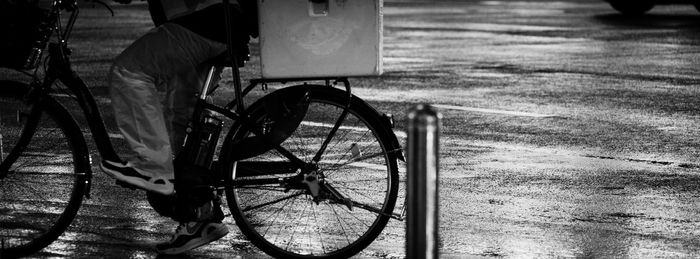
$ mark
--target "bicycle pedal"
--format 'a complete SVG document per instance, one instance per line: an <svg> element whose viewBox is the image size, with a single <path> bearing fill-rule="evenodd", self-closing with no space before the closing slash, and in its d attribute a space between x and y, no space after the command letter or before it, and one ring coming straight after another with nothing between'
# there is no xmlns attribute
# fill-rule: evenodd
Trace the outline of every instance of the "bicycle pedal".
<svg viewBox="0 0 700 259"><path fill-rule="evenodd" d="M116 180L116 184L122 187L127 188L133 190L142 189L132 184L122 181Z"/></svg>

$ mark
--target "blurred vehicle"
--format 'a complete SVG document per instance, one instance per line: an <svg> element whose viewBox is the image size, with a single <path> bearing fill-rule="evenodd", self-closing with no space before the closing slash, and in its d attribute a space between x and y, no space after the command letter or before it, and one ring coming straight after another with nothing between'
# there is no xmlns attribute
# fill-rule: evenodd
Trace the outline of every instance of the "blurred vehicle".
<svg viewBox="0 0 700 259"><path fill-rule="evenodd" d="M655 5L672 4L690 4L694 5L697 10L700 11L700 0L604 0L607 2L616 10L625 15L641 15L652 9Z"/></svg>

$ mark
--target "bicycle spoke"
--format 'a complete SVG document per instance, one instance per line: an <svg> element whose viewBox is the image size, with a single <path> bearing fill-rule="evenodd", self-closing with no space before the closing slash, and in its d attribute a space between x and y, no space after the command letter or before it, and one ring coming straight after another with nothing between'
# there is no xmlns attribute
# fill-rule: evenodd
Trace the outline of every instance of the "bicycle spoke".
<svg viewBox="0 0 700 259"><path fill-rule="evenodd" d="M268 221L270 222L276 222L279 218L282 212L286 212L284 210L287 204L295 202L295 200L286 199L285 201L285 205L279 207L274 209L272 215L275 217L271 220ZM267 236L267 234L274 225L275 224L269 224L265 225L267 226L262 233L263 236ZM280 237L282 235L275 235L276 237ZM264 220L267 218L261 218ZM264 222L260 222L258 223L262 223Z"/></svg>
<svg viewBox="0 0 700 259"><path fill-rule="evenodd" d="M242 232L264 251L275 257L290 258L328 258L345 257L355 254L365 247L381 232L393 209L398 187L396 153L387 153L388 140L373 130L380 124L370 124L369 119L378 117L372 110L357 107L367 107L360 103L351 104L348 113L330 140L318 164L312 161L336 123L347 102L347 94L336 89L318 87L310 91L310 102L308 110L299 126L280 146L308 164L304 167L280 175L279 186L257 185L255 177L237 177L227 189L227 196L232 213ZM249 160L276 162L287 160L274 150ZM250 107L251 120L263 121L265 109L256 103ZM255 167L269 175L276 169ZM318 194L306 188L315 188L317 182L320 189ZM247 133L242 132L238 137L245 137Z"/></svg>
<svg viewBox="0 0 700 259"><path fill-rule="evenodd" d="M381 209L381 208L374 207L369 205L352 201L354 207L356 207L364 209L370 212L371 212L383 215L388 215L390 214L385 214Z"/></svg>
<svg viewBox="0 0 700 259"><path fill-rule="evenodd" d="M264 207L281 202L286 200L291 199L298 196L304 194L300 192L300 193L295 194L291 195L268 202L263 203L255 206L251 206L243 208L244 213L246 211L254 210L259 208Z"/></svg>
<svg viewBox="0 0 700 259"><path fill-rule="evenodd" d="M338 224L339 227L340 225L341 230L345 235L343 235L348 244L352 242L348 236L347 236L347 232L343 223L343 221L341 221L340 214L337 212L335 207L330 205L331 204L327 204L327 205L330 209L336 215L335 219L337 220Z"/></svg>
<svg viewBox="0 0 700 259"><path fill-rule="evenodd" d="M299 231L298 232L297 228L293 228L290 237L292 239L296 239L296 235ZM290 247L294 244L291 242L287 242L285 249L289 250L293 247ZM303 215L304 215L306 210L308 207L309 206L304 206L300 214L297 215ZM279 236L278 234L275 238L277 239L274 241L279 241L279 238L284 238L281 232ZM296 221L300 219L300 217L299 216L293 221ZM308 218L306 218L306 225L308 225ZM280 207L279 211L280 210L281 211L284 207ZM262 236L267 236L265 235L264 235ZM274 243L279 243L277 242L276 242Z"/></svg>
<svg viewBox="0 0 700 259"><path fill-rule="evenodd" d="M326 167L323 167L324 171L328 171L331 172L341 167L350 165L357 164L358 167L365 167L361 164L359 164L359 162L370 159L379 157L384 156L384 152L377 152L375 153L361 156L361 157L350 159L341 163L341 162L336 163Z"/></svg>
<svg viewBox="0 0 700 259"><path fill-rule="evenodd" d="M273 186L270 187L253 185L251 186L239 186L236 188L243 190L243 189L256 190L260 190L277 191L283 191L283 189L277 186L273 187Z"/></svg>

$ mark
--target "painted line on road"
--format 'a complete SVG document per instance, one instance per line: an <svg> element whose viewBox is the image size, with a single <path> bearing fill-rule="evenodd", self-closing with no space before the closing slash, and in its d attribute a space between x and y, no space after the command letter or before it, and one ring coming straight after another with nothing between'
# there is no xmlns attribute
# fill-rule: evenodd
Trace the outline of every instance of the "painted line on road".
<svg viewBox="0 0 700 259"><path fill-rule="evenodd" d="M632 162L663 166L674 166L691 169L700 169L700 164L697 164L685 162L681 162L665 161L645 159L626 158L622 157L605 156L595 155L583 155L583 157L593 158L598 159L612 160Z"/></svg>
<svg viewBox="0 0 700 259"><path fill-rule="evenodd" d="M305 121L300 124L315 127L319 127L332 128L335 126L332 124L313 122ZM350 130L360 132L368 131L367 130L366 128L358 127L342 126L338 129ZM407 133L404 131L400 131L394 130L395 135L399 138L407 138Z"/></svg>
<svg viewBox="0 0 700 259"><path fill-rule="evenodd" d="M534 117L539 118L556 117L556 115L543 114L523 112L502 110L480 108L460 106L439 104L432 104L433 107L441 109L457 110L462 111L476 112L508 115L515 116ZM302 124L307 126L332 128L334 125L330 124L304 121ZM399 138L403 139L407 138L407 132L399 130L394 130L395 135ZM367 129L359 127L355 127L341 126L340 128L345 130L360 131L364 131ZM124 139L120 134L109 133L110 138L119 139Z"/></svg>
<svg viewBox="0 0 700 259"><path fill-rule="evenodd" d="M333 128L335 126L332 124L330 124L314 122L305 121L300 124L308 126L317 127ZM340 129L350 130L359 132L364 131L366 131L366 129L359 127L355 127L341 126ZM395 130L394 132L397 137L400 138L407 138L407 133L404 131L399 131ZM124 139L124 138L121 134L117 133L108 133L109 138L116 139Z"/></svg>
<svg viewBox="0 0 700 259"><path fill-rule="evenodd" d="M348 165L357 167L375 170L380 169L385 169L385 166L381 165L368 163L364 162L353 162ZM313 122L302 122L303 125L319 127L331 128L335 125L330 124ZM354 131L358 131L360 132L368 130L360 127L354 127L342 126L341 129L349 130ZM115 139L125 139L121 134L112 133L108 133L109 137ZM394 131L398 138L406 138L407 136L406 132L402 131ZM399 168L399 173L406 173L405 168Z"/></svg>
<svg viewBox="0 0 700 259"><path fill-rule="evenodd" d="M363 168L373 170L385 170L387 169L386 165L374 164L363 162L353 162L349 164L348 165L360 168ZM406 173L406 169L402 167L400 168L398 168L399 173Z"/></svg>
<svg viewBox="0 0 700 259"><path fill-rule="evenodd" d="M500 110L480 108L460 106L450 105L436 104L431 105L437 108L444 109L464 111L485 113L498 114L517 116L532 117L541 118L554 117L557 115L540 114L536 113L522 112L514 111Z"/></svg>

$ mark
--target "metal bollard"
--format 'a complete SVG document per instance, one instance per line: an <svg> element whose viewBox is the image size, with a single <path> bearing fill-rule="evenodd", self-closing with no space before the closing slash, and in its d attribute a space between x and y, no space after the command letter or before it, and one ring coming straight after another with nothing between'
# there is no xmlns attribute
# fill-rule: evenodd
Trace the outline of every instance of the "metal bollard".
<svg viewBox="0 0 700 259"><path fill-rule="evenodd" d="M407 203L406 258L412 259L433 258L438 258L438 164L440 114L429 105L422 104L412 108L408 115L407 172Z"/></svg>

